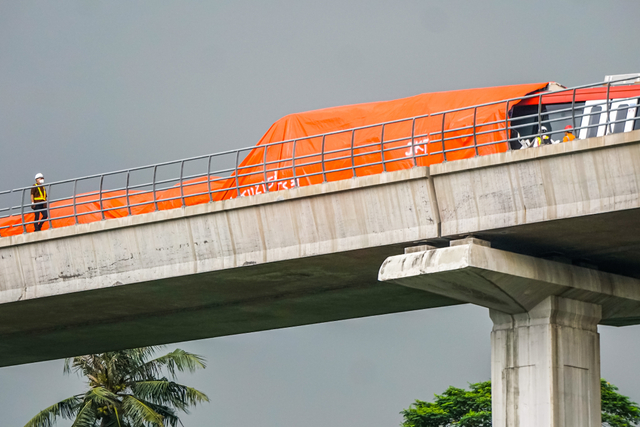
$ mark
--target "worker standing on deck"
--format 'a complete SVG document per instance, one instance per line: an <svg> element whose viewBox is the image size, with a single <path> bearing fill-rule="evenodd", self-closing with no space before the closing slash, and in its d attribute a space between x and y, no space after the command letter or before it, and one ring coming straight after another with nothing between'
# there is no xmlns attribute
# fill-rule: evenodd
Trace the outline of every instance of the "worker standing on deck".
<svg viewBox="0 0 640 427"><path fill-rule="evenodd" d="M552 144L549 135L547 134L548 130L545 126L542 126L540 135L533 138L531 146L534 147L538 147L542 145Z"/></svg>
<svg viewBox="0 0 640 427"><path fill-rule="evenodd" d="M35 212L34 227L36 231L40 231L45 221L48 217L47 208L47 194L46 189L44 186L44 178L42 173L38 173L34 176L36 181L31 190L31 207Z"/></svg>
<svg viewBox="0 0 640 427"><path fill-rule="evenodd" d="M572 141L577 138L576 137L573 133L573 128L571 125L567 125L564 129L565 130L565 134L563 138L562 142L567 142Z"/></svg>

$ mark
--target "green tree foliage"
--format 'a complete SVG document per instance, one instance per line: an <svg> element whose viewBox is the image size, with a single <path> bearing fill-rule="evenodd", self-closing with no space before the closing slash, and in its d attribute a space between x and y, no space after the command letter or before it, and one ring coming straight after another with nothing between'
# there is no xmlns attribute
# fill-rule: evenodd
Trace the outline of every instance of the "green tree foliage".
<svg viewBox="0 0 640 427"><path fill-rule="evenodd" d="M602 425L605 427L631 427L637 425L640 421L640 409L635 402L631 402L629 398L618 393L618 388L601 378Z"/></svg>
<svg viewBox="0 0 640 427"><path fill-rule="evenodd" d="M43 410L29 421L24 427L50 427L54 425L57 418L75 419L72 427L177 427L179 421L177 411L188 413L188 407L210 400L205 394L195 389L177 383L167 378L163 373L166 369L171 379L175 379L176 373L186 371L192 372L206 366L203 358L179 349L158 358L150 359L157 350L157 346L132 349L77 357L65 360L64 373L68 374L72 371L83 375L88 379L89 389L86 393L73 396L59 402Z"/></svg>
<svg viewBox="0 0 640 427"><path fill-rule="evenodd" d="M448 426L471 427L482 427L491 426L491 381L471 384L469 391L451 386L441 395L435 394L435 402L426 402L418 400L412 404L410 408L401 412L404 416L403 427L435 427Z"/></svg>
<svg viewBox="0 0 640 427"><path fill-rule="evenodd" d="M416 400L409 408L400 413L405 417L401 427L488 427L492 426L491 411L491 382L487 381L482 383L470 384L470 390L450 387L441 395L436 394L434 402L427 402ZM640 422L640 408L627 397L618 393L618 388L602 379L601 382L602 410L602 427L634 427Z"/></svg>

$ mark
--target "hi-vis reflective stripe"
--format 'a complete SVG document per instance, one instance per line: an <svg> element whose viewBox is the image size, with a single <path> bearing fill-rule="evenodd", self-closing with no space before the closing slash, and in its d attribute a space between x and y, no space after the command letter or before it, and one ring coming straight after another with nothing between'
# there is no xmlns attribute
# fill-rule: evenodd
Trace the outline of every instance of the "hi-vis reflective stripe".
<svg viewBox="0 0 640 427"><path fill-rule="evenodd" d="M34 196L34 201L46 201L46 189L42 188L44 187L37 186L36 188L37 188L39 195L35 197Z"/></svg>

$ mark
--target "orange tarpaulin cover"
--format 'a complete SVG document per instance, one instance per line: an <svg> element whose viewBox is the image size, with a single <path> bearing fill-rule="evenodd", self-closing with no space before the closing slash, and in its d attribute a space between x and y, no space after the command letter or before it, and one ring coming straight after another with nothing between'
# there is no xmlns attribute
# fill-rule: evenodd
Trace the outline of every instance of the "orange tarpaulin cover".
<svg viewBox="0 0 640 427"><path fill-rule="evenodd" d="M156 204L158 210L165 210L177 208L183 206L182 199L187 206L210 202L209 190L214 197L216 190L222 189L225 182L218 177L212 176L208 186L206 177L183 181L182 192L179 185L165 190L156 192L156 199L154 203L153 193L147 192L129 192L127 205L127 195L124 190L116 191L102 191L102 201L99 193L81 194L75 197L75 214L72 198L55 201L49 204L49 218L43 225L42 230L49 229L49 219L53 229L77 224L84 224L103 220L101 211L104 211L104 219L110 219L128 216L130 207L131 215L137 215L145 213L154 212ZM7 227L0 229L0 237L23 234L21 215L14 215L9 217L0 219L0 227ZM26 232L34 232L34 213L25 207L25 214Z"/></svg>
<svg viewBox="0 0 640 427"><path fill-rule="evenodd" d="M212 176L194 179L156 193L143 193L129 192L128 201L132 215L161 210L177 208L184 204L191 205L244 196L337 180L439 163L444 160L442 139L445 147L448 161L481 155L506 151L508 147L505 128L507 109L506 102L448 113L444 117L440 112L520 97L545 88L548 83L528 84L422 94L402 99L336 107L288 115L274 123L238 167L238 174L225 179ZM106 191L101 194L77 195L74 214L73 199L60 200L50 204L51 227L58 228L79 223L88 223L102 220L101 205L105 219L129 216L126 192ZM16 215L0 219L0 236L22 234L22 216ZM34 213L25 213L25 222L33 222ZM27 224L27 232L33 231L33 224ZM476 136L472 135L474 120L476 124ZM502 142L476 147L498 141ZM46 222L42 229L49 228Z"/></svg>
<svg viewBox="0 0 640 427"><path fill-rule="evenodd" d="M238 185L242 196L330 181L383 172L381 163L380 144L384 145L385 171L390 171L414 167L413 159L407 158L415 155L418 167L443 162L442 145L443 115L439 115L404 121L392 124L374 126L354 131L350 129L431 114L520 97L545 88L548 83L517 85L431 93L394 100L336 107L289 115L275 122L240 165L238 180L227 184L231 191L218 195L219 199L235 197L238 191L232 188ZM476 156L474 146L473 129L447 131L474 126L474 108L445 114L444 126L445 150L461 148L461 150L447 153L447 161ZM506 141L505 123L506 102L477 108L475 120L476 124L500 122L492 125L478 126L476 140L478 145L494 141ZM507 151L507 142L479 147L478 155ZM295 139L295 179L292 161L294 141L272 145L268 144ZM338 131L325 137L304 138ZM267 184L265 188L265 159ZM323 144L325 155L321 156ZM510 103L509 108L516 104Z"/></svg>

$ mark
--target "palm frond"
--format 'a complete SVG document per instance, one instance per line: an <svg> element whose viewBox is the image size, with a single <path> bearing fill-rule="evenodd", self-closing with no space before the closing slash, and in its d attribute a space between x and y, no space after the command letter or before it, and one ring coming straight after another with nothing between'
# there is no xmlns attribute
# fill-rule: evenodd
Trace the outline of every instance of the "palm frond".
<svg viewBox="0 0 640 427"><path fill-rule="evenodd" d="M114 412L102 417L100 421L100 427L130 427L124 420L121 412L117 410L117 407L113 407Z"/></svg>
<svg viewBox="0 0 640 427"><path fill-rule="evenodd" d="M122 424L120 420L120 415L117 410L117 407L114 407L114 410L116 417L115 416L118 426L118 427L122 427Z"/></svg>
<svg viewBox="0 0 640 427"><path fill-rule="evenodd" d="M103 387L94 387L88 391L85 395L85 401L89 400L94 402L100 406L110 405L114 406L119 403L119 396L113 393L107 389Z"/></svg>
<svg viewBox="0 0 640 427"><path fill-rule="evenodd" d="M210 401L207 395L196 389L162 379L164 380L144 381L137 382L131 386L131 390L136 397L159 404L172 406L180 410L188 413L188 406Z"/></svg>
<svg viewBox="0 0 640 427"><path fill-rule="evenodd" d="M151 403L148 403L149 407L150 407L159 414L163 417L163 421L166 426L173 427L177 427L179 422L181 423L178 417L175 412L171 409L164 406L159 405L155 405Z"/></svg>
<svg viewBox="0 0 640 427"><path fill-rule="evenodd" d="M72 358L66 358L64 361L63 369L63 373L66 374L70 374L71 372L71 366L70 368Z"/></svg>
<svg viewBox="0 0 640 427"><path fill-rule="evenodd" d="M157 377L161 374L163 367L166 367L170 375L175 379L176 371L186 371L193 372L199 368L206 368L206 364L205 360L202 356L187 352L181 349L177 349L172 352L149 361L140 366L137 372L133 373L132 379L146 380Z"/></svg>
<svg viewBox="0 0 640 427"><path fill-rule="evenodd" d="M80 395L75 396L63 400L45 409L39 413L28 422L24 427L49 427L54 425L56 418L60 416L67 419L73 418L82 402Z"/></svg>
<svg viewBox="0 0 640 427"><path fill-rule="evenodd" d="M127 414L127 417L130 418L134 425L144 425L144 423L160 427L164 427L163 416L152 409L152 406L130 395L123 396L123 407Z"/></svg>
<svg viewBox="0 0 640 427"><path fill-rule="evenodd" d="M127 427L129 426L117 418L115 417L111 417L107 419L102 419L101 424L100 422L100 427Z"/></svg>
<svg viewBox="0 0 640 427"><path fill-rule="evenodd" d="M175 410L166 406L148 401L138 397L132 396L155 412L162 416L165 426L173 427L177 427L180 422Z"/></svg>
<svg viewBox="0 0 640 427"><path fill-rule="evenodd" d="M95 375L102 370L101 362L101 358L96 355L87 355L83 356L79 356L71 358L65 359L63 371L66 375L72 372L72 371L76 373L81 372L84 376L91 375L97 376Z"/></svg>
<svg viewBox="0 0 640 427"><path fill-rule="evenodd" d="M116 356L115 358L119 359L121 365L126 362L127 368L131 369L142 365L156 353L162 346L151 346L149 347L143 347L124 350L117 352L107 353L107 354Z"/></svg>
<svg viewBox="0 0 640 427"><path fill-rule="evenodd" d="M151 346L103 353L100 356L103 361L103 372L108 382L112 384L117 384L126 382L131 373L140 371L140 367L144 365L149 358L161 347L159 346Z"/></svg>
<svg viewBox="0 0 640 427"><path fill-rule="evenodd" d="M129 356L139 364L142 364L160 349L165 346L149 346L147 347L143 347L135 348L127 350Z"/></svg>
<svg viewBox="0 0 640 427"><path fill-rule="evenodd" d="M95 427L97 422L97 418L93 403L91 400L85 400L77 415L75 420L71 427Z"/></svg>

